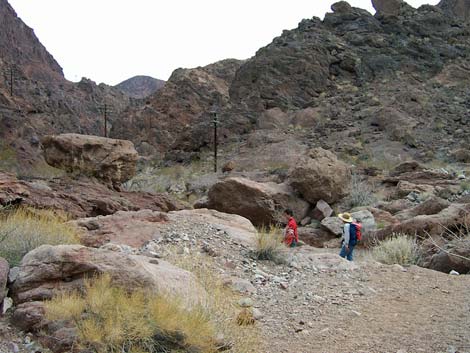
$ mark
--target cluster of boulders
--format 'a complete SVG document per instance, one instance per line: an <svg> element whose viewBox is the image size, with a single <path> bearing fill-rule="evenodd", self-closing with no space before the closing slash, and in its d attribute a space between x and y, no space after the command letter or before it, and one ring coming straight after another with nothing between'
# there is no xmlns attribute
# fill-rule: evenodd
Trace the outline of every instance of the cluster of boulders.
<svg viewBox="0 0 470 353"><path fill-rule="evenodd" d="M222 212L239 214L249 219L257 226L267 226L283 222L283 211L288 208L292 210L296 219L302 220L313 217L319 218L323 214L328 214L328 203L334 203L342 198L347 194L350 183L351 170L349 166L340 160L332 153L321 148L315 148L310 151L291 168L286 182L280 184L272 182L256 182L245 178L229 177L220 181L212 186L209 191L207 203L199 203L200 206L216 209Z"/></svg>

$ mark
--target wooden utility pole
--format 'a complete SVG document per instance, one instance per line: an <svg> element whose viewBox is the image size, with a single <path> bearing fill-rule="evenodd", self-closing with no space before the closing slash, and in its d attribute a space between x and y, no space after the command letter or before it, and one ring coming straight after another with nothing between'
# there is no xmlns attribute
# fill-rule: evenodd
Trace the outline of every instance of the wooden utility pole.
<svg viewBox="0 0 470 353"><path fill-rule="evenodd" d="M18 71L15 65L14 64L10 64L8 68L5 71L6 74L8 78L9 84L10 96L13 97L14 91L14 81Z"/></svg>
<svg viewBox="0 0 470 353"><path fill-rule="evenodd" d="M104 129L103 133L104 137L108 137L108 126L107 128L108 122L108 115L112 113L112 112L106 102L99 108L100 111L103 115L104 125Z"/></svg>
<svg viewBox="0 0 470 353"><path fill-rule="evenodd" d="M217 149L218 145L217 136L217 129L219 121L218 120L218 116L217 107L215 106L212 107L211 115L213 116L214 136L214 172L217 173Z"/></svg>

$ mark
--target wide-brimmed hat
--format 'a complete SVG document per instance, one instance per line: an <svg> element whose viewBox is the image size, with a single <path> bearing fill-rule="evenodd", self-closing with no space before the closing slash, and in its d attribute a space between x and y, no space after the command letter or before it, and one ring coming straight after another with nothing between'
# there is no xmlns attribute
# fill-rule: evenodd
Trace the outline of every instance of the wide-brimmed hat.
<svg viewBox="0 0 470 353"><path fill-rule="evenodd" d="M353 218L352 218L351 214L347 213L341 213L343 214L339 214L338 217L339 218L343 221L347 223L351 223L353 222Z"/></svg>

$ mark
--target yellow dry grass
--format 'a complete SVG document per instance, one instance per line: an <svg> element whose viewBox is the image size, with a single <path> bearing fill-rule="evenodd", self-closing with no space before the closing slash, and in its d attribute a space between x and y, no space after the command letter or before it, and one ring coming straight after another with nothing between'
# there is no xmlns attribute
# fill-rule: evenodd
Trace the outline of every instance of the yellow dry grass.
<svg viewBox="0 0 470 353"><path fill-rule="evenodd" d="M193 273L197 278L199 282L208 293L208 300L205 308L205 312L216 327L218 335L222 337L224 342L230 346L230 349L223 350L228 353L260 353L265 351L262 347L262 343L259 329L256 325L240 326L238 319L241 311L238 302L241 296L225 285L218 274L219 266L214 259L204 254L191 253L191 256L178 255L175 251L170 251L169 261L182 268Z"/></svg>
<svg viewBox="0 0 470 353"><path fill-rule="evenodd" d="M274 227L267 228L263 227L259 229L256 238L256 243L255 254L258 259L263 260L271 260L277 262L281 261L284 253L285 253L286 247L283 242L282 230L278 228Z"/></svg>
<svg viewBox="0 0 470 353"><path fill-rule="evenodd" d="M191 350L210 353L216 351L215 338L215 328L209 316L205 314L204 308L196 307L189 309L180 304L180 299L171 296L151 294L140 289L129 294L125 289L113 285L110 275L104 275L99 277L86 281L85 294L81 296L78 292L62 293L46 303L46 315L49 320L71 320L77 328L80 347L99 353L128 351L137 352L186 352Z"/></svg>
<svg viewBox="0 0 470 353"><path fill-rule="evenodd" d="M0 256L6 258L12 267L18 265L23 257L30 251L44 244L54 245L79 243L77 231L73 226L67 223L68 218L65 213L46 210L38 210L30 208L21 208L14 210L0 214Z"/></svg>

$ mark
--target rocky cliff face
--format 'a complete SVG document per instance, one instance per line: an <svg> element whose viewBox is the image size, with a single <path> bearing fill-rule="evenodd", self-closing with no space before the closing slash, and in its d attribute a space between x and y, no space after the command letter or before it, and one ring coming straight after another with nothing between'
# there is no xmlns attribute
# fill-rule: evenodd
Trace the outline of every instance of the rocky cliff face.
<svg viewBox="0 0 470 353"><path fill-rule="evenodd" d="M126 80L115 86L116 88L129 96L133 98L140 99L147 97L152 94L156 92L164 86L165 81L161 80L148 76L136 76Z"/></svg>
<svg viewBox="0 0 470 353"><path fill-rule="evenodd" d="M134 127L123 126L113 131L119 139L138 135L136 145L142 152L181 150L198 150L211 141L209 112L214 101L218 102L220 108L221 126L230 132L222 135L239 134L267 125L259 120L275 115L277 126L296 125L301 116L300 128L290 132L306 145L316 145L354 155L373 153L386 144L398 154L412 153L416 157L445 155L454 147L466 147L470 136L465 127L468 122L468 94L465 87L470 67L466 59L470 52L470 29L462 16L468 7L465 1L443 1L437 6L426 5L415 9L401 0L387 1L373 0L377 13L373 15L364 10L352 7L346 2L335 3L323 21L317 18L303 20L296 29L284 32L249 60L230 65L226 62L218 63L229 74L222 77L214 73L209 67L190 70L176 70L166 87L151 98L147 106L125 112Z"/></svg>

